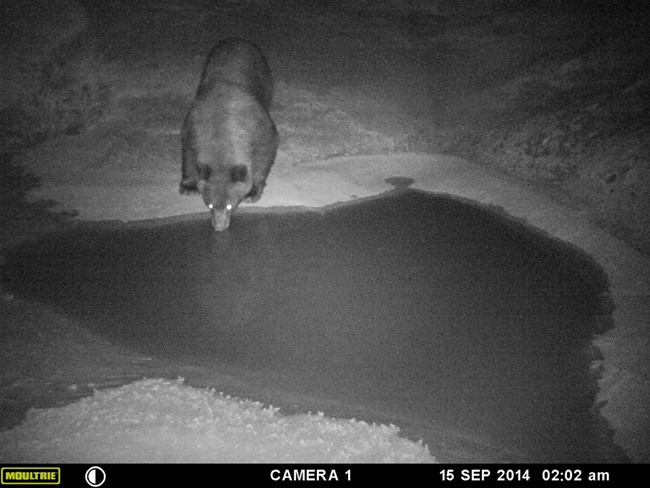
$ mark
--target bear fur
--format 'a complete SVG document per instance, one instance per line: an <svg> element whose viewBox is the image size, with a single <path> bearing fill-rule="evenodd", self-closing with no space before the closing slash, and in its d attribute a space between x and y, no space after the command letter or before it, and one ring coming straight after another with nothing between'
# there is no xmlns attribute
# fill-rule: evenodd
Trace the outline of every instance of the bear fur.
<svg viewBox="0 0 650 488"><path fill-rule="evenodd" d="M182 178L179 189L182 194L200 193L206 206L210 209L213 229L224 232L229 226L232 213L242 201L256 202L261 196L269 173L275 159L278 143L277 129L269 114L273 88L273 80L267 61L258 47L249 41L234 38L221 41L209 53L193 103L185 118L181 132L182 148Z"/></svg>

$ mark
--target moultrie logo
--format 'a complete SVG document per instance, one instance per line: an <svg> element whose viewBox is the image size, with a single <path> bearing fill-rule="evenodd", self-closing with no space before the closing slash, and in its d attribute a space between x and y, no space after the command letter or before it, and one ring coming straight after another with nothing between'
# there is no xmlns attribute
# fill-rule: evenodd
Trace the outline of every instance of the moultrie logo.
<svg viewBox="0 0 650 488"><path fill-rule="evenodd" d="M61 481L60 467L2 467L1 471L0 484L5 485L58 485Z"/></svg>

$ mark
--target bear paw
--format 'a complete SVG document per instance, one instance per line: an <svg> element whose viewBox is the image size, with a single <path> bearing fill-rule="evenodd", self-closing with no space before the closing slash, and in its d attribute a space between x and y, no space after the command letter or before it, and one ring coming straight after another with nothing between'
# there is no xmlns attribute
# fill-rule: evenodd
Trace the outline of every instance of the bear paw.
<svg viewBox="0 0 650 488"><path fill-rule="evenodd" d="M252 188L244 198L246 202L253 203L257 202L261 197L264 189L264 185L254 184L253 184Z"/></svg>
<svg viewBox="0 0 650 488"><path fill-rule="evenodd" d="M197 187L196 183L184 183L182 182L179 187L179 193L185 195L190 195L194 194L199 193L198 187Z"/></svg>

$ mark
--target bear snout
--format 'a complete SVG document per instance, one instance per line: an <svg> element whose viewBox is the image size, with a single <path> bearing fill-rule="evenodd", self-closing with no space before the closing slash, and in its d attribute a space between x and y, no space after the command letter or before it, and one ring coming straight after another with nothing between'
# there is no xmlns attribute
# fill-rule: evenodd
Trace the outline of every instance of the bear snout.
<svg viewBox="0 0 650 488"><path fill-rule="evenodd" d="M216 232L221 232L227 230L230 224L231 216L233 210L232 205L227 205L226 207L221 209L212 207L210 207L211 218L211 222L213 227Z"/></svg>

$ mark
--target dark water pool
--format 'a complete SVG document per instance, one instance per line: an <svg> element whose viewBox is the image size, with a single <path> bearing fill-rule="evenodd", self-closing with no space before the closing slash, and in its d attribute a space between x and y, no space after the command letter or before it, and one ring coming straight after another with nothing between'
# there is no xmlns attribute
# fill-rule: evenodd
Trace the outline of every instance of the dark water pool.
<svg viewBox="0 0 650 488"><path fill-rule="evenodd" d="M603 332L602 294L606 292L607 278L589 259L485 210L446 198L408 190L320 212L237 213L228 233L214 234L207 218L171 224L118 227L84 227L8 252L5 278L16 295L37 298L80 318L92 329L150 355L256 373L259 384L309 396L357 406L417 425L453 432L533 461L594 462L603 460L610 447L590 412L596 385L589 371L589 344L594 333ZM409 433L430 442L426 429Z"/></svg>

